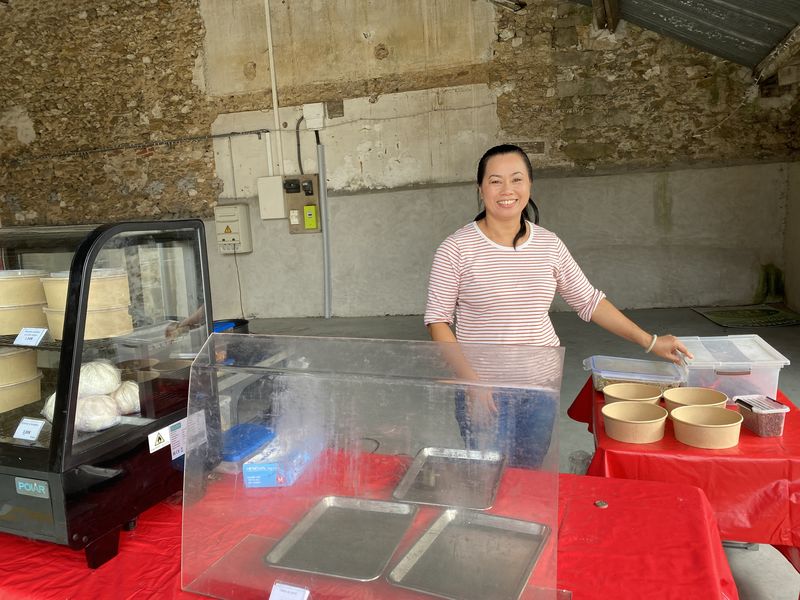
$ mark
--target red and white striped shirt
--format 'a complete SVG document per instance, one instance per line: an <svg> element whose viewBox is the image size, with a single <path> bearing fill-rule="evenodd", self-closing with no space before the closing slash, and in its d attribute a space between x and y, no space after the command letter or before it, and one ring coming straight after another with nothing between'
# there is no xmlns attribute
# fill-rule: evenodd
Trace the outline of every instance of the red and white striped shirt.
<svg viewBox="0 0 800 600"><path fill-rule="evenodd" d="M449 236L436 251L430 275L427 304L424 319L426 325L437 322L452 324L455 314L457 339L462 342L559 346L559 342L548 313L556 291L576 311L581 319L588 321L605 294L592 286L563 243L555 234L529 222L531 235L514 249L491 242L473 221Z"/></svg>

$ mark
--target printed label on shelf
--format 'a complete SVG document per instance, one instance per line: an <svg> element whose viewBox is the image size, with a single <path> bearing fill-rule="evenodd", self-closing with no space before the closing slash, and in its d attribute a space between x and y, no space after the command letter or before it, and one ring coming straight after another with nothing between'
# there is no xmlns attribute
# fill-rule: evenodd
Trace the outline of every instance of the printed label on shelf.
<svg viewBox="0 0 800 600"><path fill-rule="evenodd" d="M45 419L37 419L25 417L20 420L20 421L16 430L13 436L13 438L31 441L36 441L45 423Z"/></svg>
<svg viewBox="0 0 800 600"><path fill-rule="evenodd" d="M48 331L47 328L23 328L14 340L14 345L33 346L37 346L41 343Z"/></svg>
<svg viewBox="0 0 800 600"><path fill-rule="evenodd" d="M149 434L148 439L150 453L153 453L170 444L170 426L167 426Z"/></svg>
<svg viewBox="0 0 800 600"><path fill-rule="evenodd" d="M310 597L310 593L307 589L294 586L283 583L277 582L273 586L268 600L308 600Z"/></svg>

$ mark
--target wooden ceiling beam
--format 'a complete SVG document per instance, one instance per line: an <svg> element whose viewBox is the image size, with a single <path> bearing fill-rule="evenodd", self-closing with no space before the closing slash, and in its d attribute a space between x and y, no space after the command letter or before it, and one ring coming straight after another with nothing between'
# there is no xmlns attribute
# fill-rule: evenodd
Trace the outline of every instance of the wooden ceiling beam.
<svg viewBox="0 0 800 600"><path fill-rule="evenodd" d="M618 0L592 0L592 8L595 20L599 29L607 28L613 33L618 25L620 14Z"/></svg>

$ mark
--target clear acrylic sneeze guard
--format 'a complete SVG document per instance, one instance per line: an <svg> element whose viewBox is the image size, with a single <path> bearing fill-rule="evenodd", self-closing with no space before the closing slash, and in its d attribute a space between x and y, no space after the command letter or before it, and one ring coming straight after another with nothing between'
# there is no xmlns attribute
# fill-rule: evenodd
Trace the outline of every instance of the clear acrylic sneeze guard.
<svg viewBox="0 0 800 600"><path fill-rule="evenodd" d="M440 597L468 600L507 599L555 599L558 508L558 466L557 423L564 350L551 348L358 339L212 334L193 363L190 378L183 509L182 585L185 590L220 599L268 598L276 582L310 591L311 599L402 599Z"/></svg>

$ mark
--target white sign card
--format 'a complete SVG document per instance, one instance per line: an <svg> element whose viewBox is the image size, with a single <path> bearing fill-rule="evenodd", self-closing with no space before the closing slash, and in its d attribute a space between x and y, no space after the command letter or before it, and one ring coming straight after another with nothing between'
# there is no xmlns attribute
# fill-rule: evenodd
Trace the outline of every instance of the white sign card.
<svg viewBox="0 0 800 600"><path fill-rule="evenodd" d="M37 346L41 343L48 331L47 328L23 328L14 340L14 345L31 346Z"/></svg>
<svg viewBox="0 0 800 600"><path fill-rule="evenodd" d="M45 419L37 419L25 417L20 420L20 421L13 437L17 439L32 441L36 441L45 423Z"/></svg>
<svg viewBox="0 0 800 600"><path fill-rule="evenodd" d="M310 591L306 589L290 585L284 583L276 582L273 586L268 600L308 600L310 597Z"/></svg>

